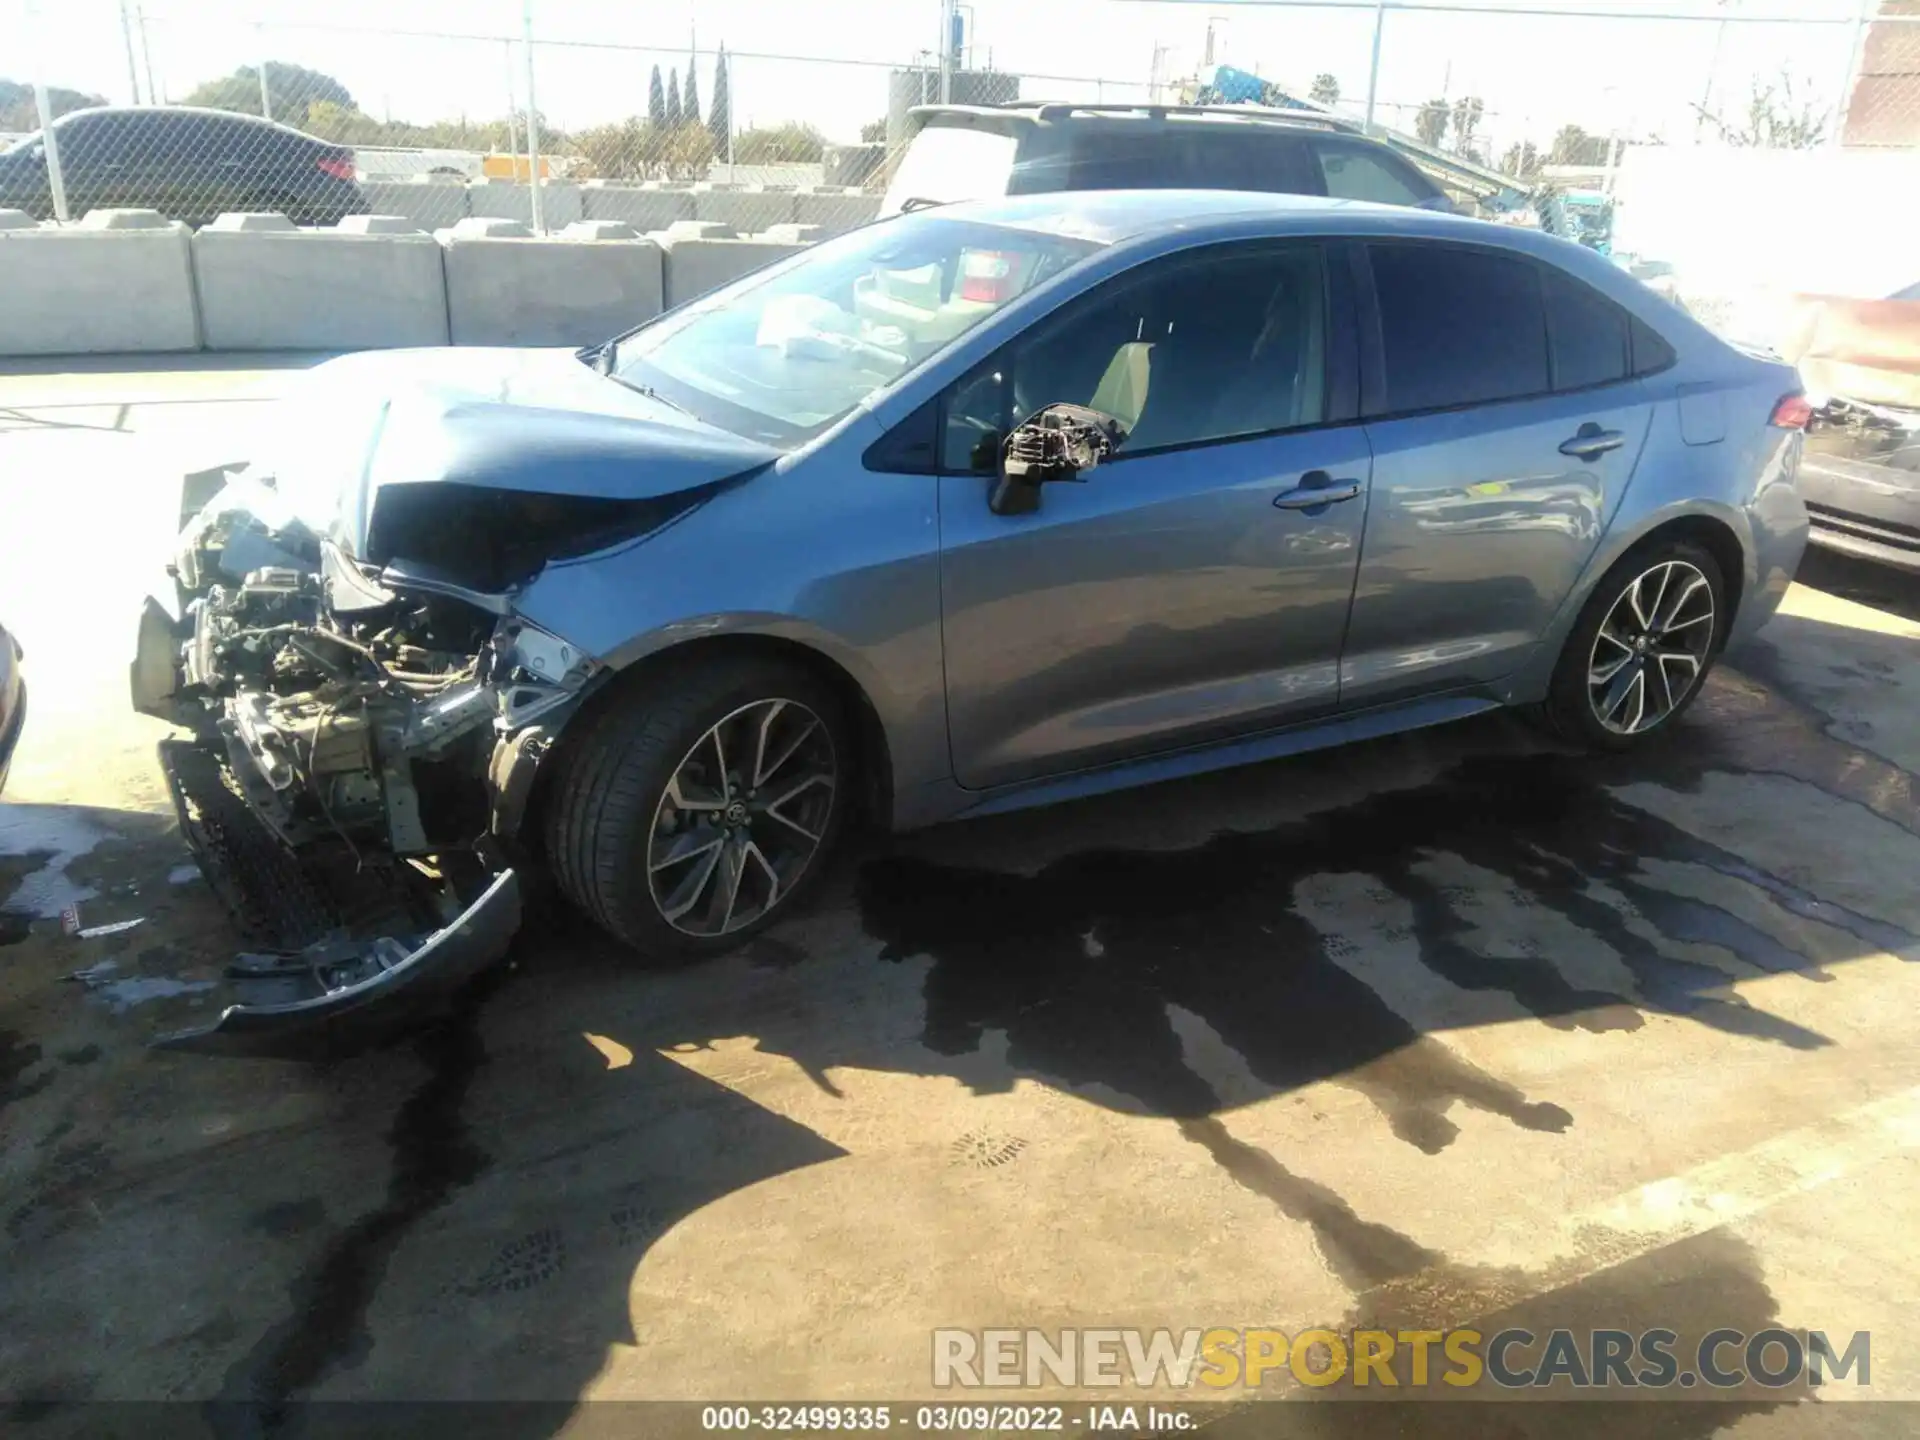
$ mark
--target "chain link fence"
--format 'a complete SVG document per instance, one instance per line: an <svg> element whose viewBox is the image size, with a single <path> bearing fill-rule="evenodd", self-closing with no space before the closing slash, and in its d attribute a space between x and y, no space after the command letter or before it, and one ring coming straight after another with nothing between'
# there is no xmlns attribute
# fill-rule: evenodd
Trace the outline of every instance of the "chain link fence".
<svg viewBox="0 0 1920 1440"><path fill-rule="evenodd" d="M668 43L655 26L553 0L450 7L436 0L333 6L321 17L275 0L45 0L0 27L20 29L0 58L38 56L36 75L0 73L0 133L16 137L0 168L0 206L71 219L97 208L142 205L197 225L225 212L277 211L296 224L328 224L353 211L402 214L428 230L480 215L551 232L578 218L623 221L645 231L688 220L755 234L790 225L805 239L870 219L910 136L909 110L923 103L1117 105L1238 103L1315 108L1389 139L1467 204L1532 219L1602 248L1613 244L1617 202L1637 172L1766 175L1724 156L1845 150L1911 156L1920 145L1920 0L1802 0L1791 17L1756 0L1524 0L1502 9L1500 0L1032 0L865 0L824 5L812 53L789 53L760 36L795 32L734 0L708 0L696 12L703 27L739 22L740 33ZM1775 195L1723 196L1758 220Z"/></svg>

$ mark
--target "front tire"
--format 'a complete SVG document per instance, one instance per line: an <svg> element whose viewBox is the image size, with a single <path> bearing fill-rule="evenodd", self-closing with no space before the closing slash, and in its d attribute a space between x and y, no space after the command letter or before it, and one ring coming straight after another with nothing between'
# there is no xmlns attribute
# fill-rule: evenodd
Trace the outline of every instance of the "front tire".
<svg viewBox="0 0 1920 1440"><path fill-rule="evenodd" d="M1562 738L1593 749L1625 750L1669 729L1697 697L1724 642L1729 619L1724 577L1712 554L1690 539L1657 537L1626 554L1598 583L1565 643L1540 713L1550 729Z"/></svg>
<svg viewBox="0 0 1920 1440"><path fill-rule="evenodd" d="M622 697L598 716L560 768L547 817L547 850L561 891L615 938L648 955L689 959L730 949L787 915L818 880L842 827L852 792L852 752L838 695L804 667L755 657L727 657L665 672Z"/></svg>

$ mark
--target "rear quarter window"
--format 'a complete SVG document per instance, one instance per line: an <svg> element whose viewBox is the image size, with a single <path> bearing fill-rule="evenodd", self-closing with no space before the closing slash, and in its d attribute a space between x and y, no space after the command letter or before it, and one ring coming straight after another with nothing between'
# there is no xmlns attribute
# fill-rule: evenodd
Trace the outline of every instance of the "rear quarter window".
<svg viewBox="0 0 1920 1440"><path fill-rule="evenodd" d="M1236 190L1272 193L1312 193L1301 140L1276 128L1263 130L1250 125L1198 122L1148 126L1121 121L1082 124L1071 142L1067 187L1076 190L1185 188Z"/></svg>
<svg viewBox="0 0 1920 1440"><path fill-rule="evenodd" d="M1007 193L1019 143L1014 134L968 126L928 124L909 143L887 192L881 214L895 214L915 202L942 204L970 199L998 197Z"/></svg>
<svg viewBox="0 0 1920 1440"><path fill-rule="evenodd" d="M1394 158L1367 146L1321 141L1313 148L1327 197L1413 207L1434 198L1435 191Z"/></svg>

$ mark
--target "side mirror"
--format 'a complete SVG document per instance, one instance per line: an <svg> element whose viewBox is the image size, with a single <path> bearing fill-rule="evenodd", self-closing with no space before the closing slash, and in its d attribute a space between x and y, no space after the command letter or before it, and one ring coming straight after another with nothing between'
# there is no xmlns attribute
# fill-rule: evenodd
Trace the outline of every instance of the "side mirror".
<svg viewBox="0 0 1920 1440"><path fill-rule="evenodd" d="M1039 507L1039 486L1054 481L1083 481L1087 472L1109 457L1127 437L1129 426L1117 417L1082 406L1061 403L1046 406L1012 430L1003 448L999 475L989 500L992 513L1004 515L1031 513Z"/></svg>

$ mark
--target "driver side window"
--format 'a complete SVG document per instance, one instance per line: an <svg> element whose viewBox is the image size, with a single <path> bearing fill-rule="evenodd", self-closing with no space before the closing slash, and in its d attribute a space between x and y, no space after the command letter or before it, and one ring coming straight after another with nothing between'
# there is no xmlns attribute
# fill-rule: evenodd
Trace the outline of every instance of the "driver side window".
<svg viewBox="0 0 1920 1440"><path fill-rule="evenodd" d="M1010 428L1050 403L1070 403L1118 417L1131 431L1115 461L1152 451L1239 438L1320 423L1326 414L1327 289L1322 248L1315 242L1282 242L1173 257L1070 303L950 388L944 400L941 468L950 473L992 473Z"/></svg>

